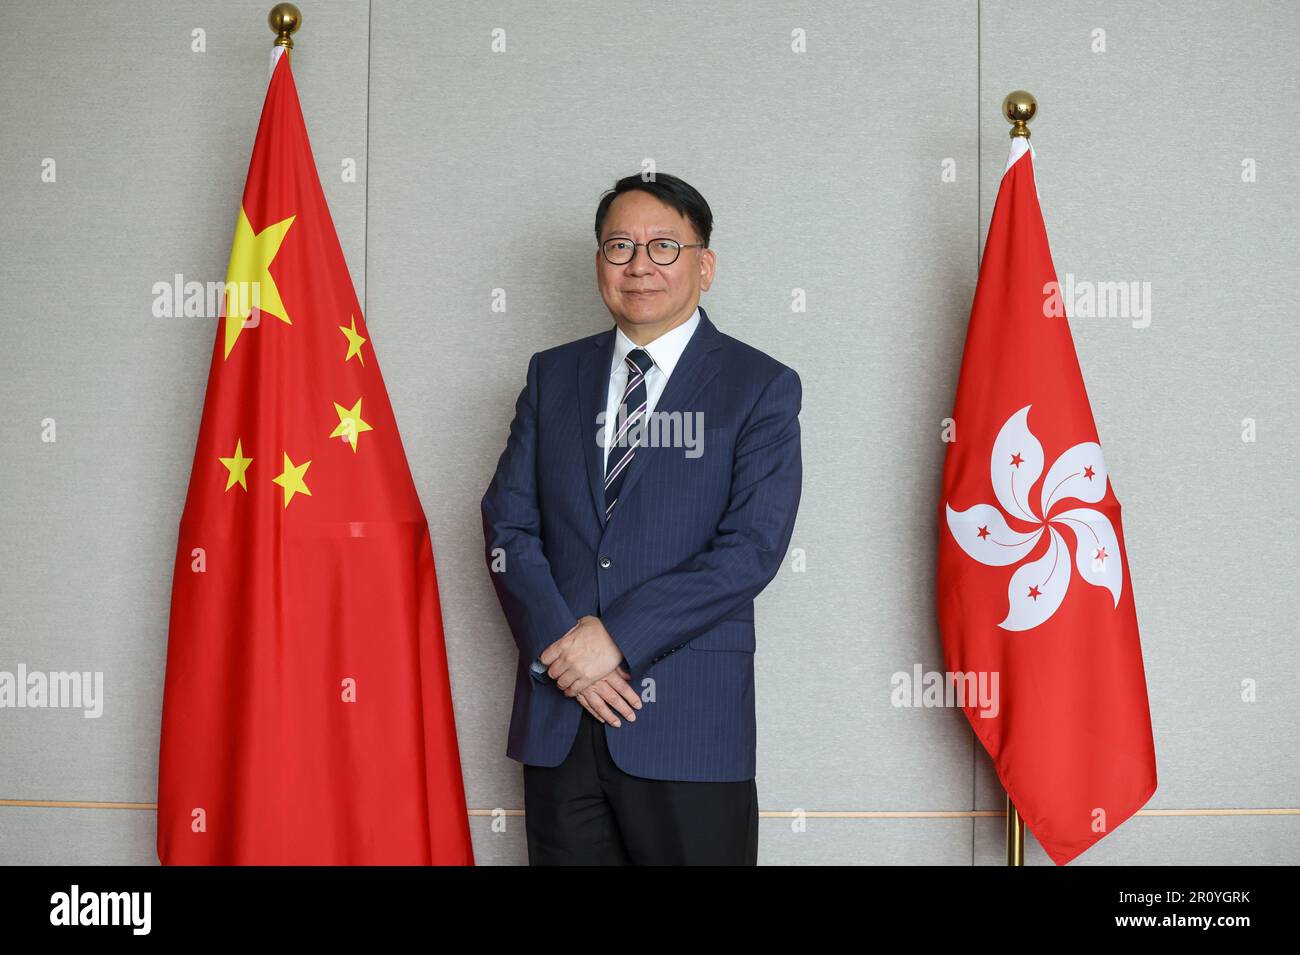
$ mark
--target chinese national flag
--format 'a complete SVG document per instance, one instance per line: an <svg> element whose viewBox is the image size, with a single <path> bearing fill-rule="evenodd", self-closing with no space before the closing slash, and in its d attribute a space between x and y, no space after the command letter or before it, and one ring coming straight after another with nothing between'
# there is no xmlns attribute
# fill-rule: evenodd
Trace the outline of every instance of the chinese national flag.
<svg viewBox="0 0 1300 955"><path fill-rule="evenodd" d="M430 537L367 329L320 185L287 55L276 60L257 132L231 250L224 314L218 325L174 570L160 748L157 849L163 864L473 864Z"/></svg>
<svg viewBox="0 0 1300 955"><path fill-rule="evenodd" d="M969 324L954 409L955 439L947 448L939 512L937 606L947 670L953 674L997 674L997 707L983 707L968 697L963 710L1027 826L1054 862L1065 865L1135 813L1157 789L1155 755L1130 569L1120 519L1120 507L1106 466L1059 293L1035 185L1032 148L1016 137L992 215Z"/></svg>

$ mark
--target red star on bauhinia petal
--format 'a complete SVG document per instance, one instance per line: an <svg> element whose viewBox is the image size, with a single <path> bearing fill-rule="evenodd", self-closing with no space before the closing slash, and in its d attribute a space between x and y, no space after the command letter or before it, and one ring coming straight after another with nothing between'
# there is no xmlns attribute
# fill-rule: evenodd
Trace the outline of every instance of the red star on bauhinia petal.
<svg viewBox="0 0 1300 955"><path fill-rule="evenodd" d="M1013 467L1014 466L1018 468L1023 461L1023 460L1019 452L1018 452L1013 455L1011 463Z"/></svg>
<svg viewBox="0 0 1300 955"><path fill-rule="evenodd" d="M1105 562L1104 561L1107 555L1106 554L1104 547L1103 548L1099 548L1094 558L1094 560Z"/></svg>
<svg viewBox="0 0 1300 955"><path fill-rule="evenodd" d="M1036 585L1031 587L1027 595L1028 596L1036 600L1041 594L1041 593Z"/></svg>
<svg viewBox="0 0 1300 955"><path fill-rule="evenodd" d="M1094 472L1092 466L1085 467L1084 476L1091 480L1094 476Z"/></svg>
<svg viewBox="0 0 1300 955"><path fill-rule="evenodd" d="M989 534L987 526L980 526L978 533L978 537L982 539L986 538Z"/></svg>

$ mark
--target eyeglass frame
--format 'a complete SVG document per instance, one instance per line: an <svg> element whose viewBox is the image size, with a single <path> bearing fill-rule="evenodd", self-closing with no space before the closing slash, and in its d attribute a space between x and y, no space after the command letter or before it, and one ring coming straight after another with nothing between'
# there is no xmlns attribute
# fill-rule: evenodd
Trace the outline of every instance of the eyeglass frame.
<svg viewBox="0 0 1300 955"><path fill-rule="evenodd" d="M647 256L653 264L666 267L673 264L678 260L683 249L699 247L706 248L706 242L683 244L670 237L659 237L649 241L654 242L670 242L677 246L677 253L670 262L662 263L653 259L648 250L649 243L641 243L633 242L633 253L626 262L615 262L611 260L605 248L606 244L613 241L630 241L630 237L613 236L601 242L599 247L602 254L607 263L616 266L625 266L634 261L637 247L647 247Z"/></svg>

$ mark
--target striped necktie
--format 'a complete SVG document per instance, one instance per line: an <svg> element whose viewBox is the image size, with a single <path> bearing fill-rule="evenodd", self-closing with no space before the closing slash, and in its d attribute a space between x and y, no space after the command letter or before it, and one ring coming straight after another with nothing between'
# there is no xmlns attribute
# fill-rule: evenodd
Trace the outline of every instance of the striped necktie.
<svg viewBox="0 0 1300 955"><path fill-rule="evenodd" d="M635 443L623 447L621 443L632 428L638 428L633 434L640 440L644 428L638 424L646 417L647 395L644 376L654 364L645 350L639 348L630 351L624 360L627 367L627 381L619 407L626 418L620 424L618 408L613 425L613 434L606 463L605 488L606 516L608 520L616 501L629 465L636 451Z"/></svg>

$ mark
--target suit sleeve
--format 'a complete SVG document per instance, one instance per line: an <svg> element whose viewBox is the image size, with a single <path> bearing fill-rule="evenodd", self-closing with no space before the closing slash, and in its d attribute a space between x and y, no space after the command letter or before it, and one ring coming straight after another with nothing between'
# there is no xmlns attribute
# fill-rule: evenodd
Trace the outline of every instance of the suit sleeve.
<svg viewBox="0 0 1300 955"><path fill-rule="evenodd" d="M800 434L801 381L794 370L785 367L763 390L735 445L730 504L707 548L667 572L646 581L619 596L602 615L602 622L623 654L633 679L638 679L659 654L703 634L748 605L776 575L789 545L801 493L802 476Z"/></svg>
<svg viewBox="0 0 1300 955"><path fill-rule="evenodd" d="M526 383L517 400L506 446L500 457L493 478L481 501L486 558L490 576L516 644L527 659L535 661L540 652L575 626L578 621L554 581L540 535L540 512L536 476L537 440L538 357L535 353L529 361ZM545 675L531 670L530 675L539 682L547 682Z"/></svg>

